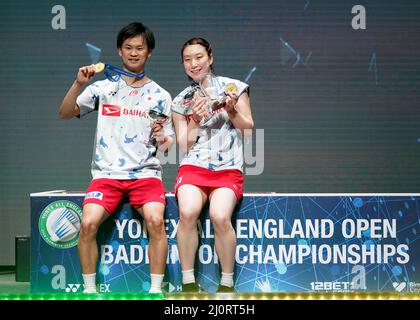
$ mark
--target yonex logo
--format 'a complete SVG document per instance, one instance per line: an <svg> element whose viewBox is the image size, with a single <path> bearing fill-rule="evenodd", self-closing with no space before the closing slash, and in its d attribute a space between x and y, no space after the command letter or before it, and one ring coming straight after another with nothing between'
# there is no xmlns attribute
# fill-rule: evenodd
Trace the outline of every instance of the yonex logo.
<svg viewBox="0 0 420 320"><path fill-rule="evenodd" d="M80 284L67 284L66 290L65 288L66 293L71 293L69 292L76 293L78 291L81 286Z"/></svg>
<svg viewBox="0 0 420 320"><path fill-rule="evenodd" d="M67 284L65 291L67 293L76 293L78 292L80 288L84 288L86 286L79 284ZM110 288L110 284L100 284L96 286L99 293L109 293L111 292Z"/></svg>
<svg viewBox="0 0 420 320"><path fill-rule="evenodd" d="M92 191L94 192L90 192L85 195L85 199L95 198L96 199L102 200L103 198L103 193L98 191Z"/></svg>
<svg viewBox="0 0 420 320"><path fill-rule="evenodd" d="M405 282L397 283L399 282L393 282L393 286L396 291L398 292L402 292L406 287L407 283Z"/></svg>
<svg viewBox="0 0 420 320"><path fill-rule="evenodd" d="M102 115L107 116L120 116L120 106L116 105L104 104L102 110Z"/></svg>

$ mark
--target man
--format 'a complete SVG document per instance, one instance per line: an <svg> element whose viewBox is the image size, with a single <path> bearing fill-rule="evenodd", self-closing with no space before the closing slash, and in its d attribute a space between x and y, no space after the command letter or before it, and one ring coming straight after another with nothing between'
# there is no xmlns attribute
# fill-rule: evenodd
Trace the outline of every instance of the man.
<svg viewBox="0 0 420 320"><path fill-rule="evenodd" d="M173 131L170 117L165 121L153 121L148 112L152 109L166 115L170 115L171 96L155 82L147 77L144 73L146 63L155 45L154 33L140 22L134 22L122 28L117 37L117 45L118 53L122 60L123 68L120 78L108 76L107 80L97 81L90 85L80 94L81 88L95 76L95 65L85 66L79 69L76 79L64 98L60 108L60 116L65 119L83 116L93 111L98 111L98 116L92 161L92 172L93 180L87 189L83 205L83 215L79 238L78 249L85 289L83 293L96 293L96 269L98 258L98 250L96 238L98 228L107 217L113 213L124 196L128 195L131 206L142 215L146 222L150 239L148 252L150 264L151 282L150 293L160 293L165 270L168 246L164 225L165 193L161 178L162 174L161 164L156 156L156 149L167 150L173 142Z"/></svg>

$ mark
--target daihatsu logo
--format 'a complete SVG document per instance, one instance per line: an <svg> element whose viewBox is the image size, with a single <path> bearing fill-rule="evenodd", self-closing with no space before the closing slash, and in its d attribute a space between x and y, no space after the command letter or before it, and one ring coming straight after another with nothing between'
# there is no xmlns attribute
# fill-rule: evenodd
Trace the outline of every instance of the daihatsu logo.
<svg viewBox="0 0 420 320"><path fill-rule="evenodd" d="M120 116L120 106L116 105L104 104L102 110L102 115L107 116Z"/></svg>

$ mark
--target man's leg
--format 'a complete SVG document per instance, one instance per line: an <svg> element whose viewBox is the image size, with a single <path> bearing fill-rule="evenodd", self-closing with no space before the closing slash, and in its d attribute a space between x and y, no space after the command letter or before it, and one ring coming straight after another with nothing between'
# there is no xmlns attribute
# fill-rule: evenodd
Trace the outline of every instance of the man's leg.
<svg viewBox="0 0 420 320"><path fill-rule="evenodd" d="M149 247L148 252L151 277L151 286L150 293L161 293L161 285L165 271L168 252L168 242L165 230L164 221L164 215L165 205L160 202L149 202L141 206L135 206L135 208L142 216L146 222L148 234L149 234Z"/></svg>
<svg viewBox="0 0 420 320"><path fill-rule="evenodd" d="M84 205L83 210L82 220L78 243L78 252L82 270L82 275L84 279L85 288L84 292L89 293L96 293L96 285L95 281L96 277L96 269L98 258L98 250L96 238L99 227L109 215L102 206L94 203L88 203Z"/></svg>

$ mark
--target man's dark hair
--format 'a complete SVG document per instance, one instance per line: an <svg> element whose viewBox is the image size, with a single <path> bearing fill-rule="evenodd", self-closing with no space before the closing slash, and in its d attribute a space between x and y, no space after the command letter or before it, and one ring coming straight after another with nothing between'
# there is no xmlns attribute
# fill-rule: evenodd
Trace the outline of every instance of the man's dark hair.
<svg viewBox="0 0 420 320"><path fill-rule="evenodd" d="M117 47L118 49L122 47L123 42L127 39L140 35L142 35L144 38L147 44L149 50L153 50L155 46L155 40L153 32L146 26L139 22L134 22L127 25L121 29L118 35L117 40Z"/></svg>

